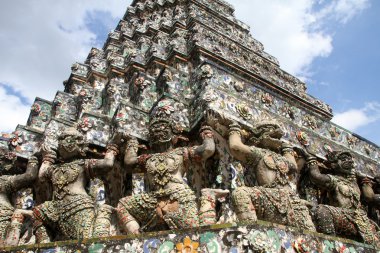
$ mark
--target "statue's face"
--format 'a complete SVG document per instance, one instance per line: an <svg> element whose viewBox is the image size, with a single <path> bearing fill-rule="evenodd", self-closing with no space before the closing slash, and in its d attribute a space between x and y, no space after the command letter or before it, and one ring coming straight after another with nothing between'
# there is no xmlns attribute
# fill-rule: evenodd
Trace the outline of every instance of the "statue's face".
<svg viewBox="0 0 380 253"><path fill-rule="evenodd" d="M82 149L83 143L83 139L81 136L73 135L65 135L59 142L59 147L58 145L59 153L62 155L76 155L80 153Z"/></svg>
<svg viewBox="0 0 380 253"><path fill-rule="evenodd" d="M284 134L284 132L276 125L266 125L259 127L258 131L259 130L261 133L261 135L265 135L269 137L277 139L281 139Z"/></svg>
<svg viewBox="0 0 380 253"><path fill-rule="evenodd" d="M116 93L117 89L115 84L109 84L107 91L108 94L111 95L112 95Z"/></svg>
<svg viewBox="0 0 380 253"><path fill-rule="evenodd" d="M355 170L354 169L355 164L352 156L346 153L343 153L338 156L337 166L337 170L341 173L346 174L353 174L351 173Z"/></svg>
<svg viewBox="0 0 380 253"><path fill-rule="evenodd" d="M2 172L6 172L11 170L14 165L15 160L16 158L16 154L11 152L3 151L1 151L0 158L0 171Z"/></svg>
<svg viewBox="0 0 380 253"><path fill-rule="evenodd" d="M150 126L149 133L150 131L150 140L152 144L161 144L170 142L172 140L173 134L170 124L166 122L157 122Z"/></svg>

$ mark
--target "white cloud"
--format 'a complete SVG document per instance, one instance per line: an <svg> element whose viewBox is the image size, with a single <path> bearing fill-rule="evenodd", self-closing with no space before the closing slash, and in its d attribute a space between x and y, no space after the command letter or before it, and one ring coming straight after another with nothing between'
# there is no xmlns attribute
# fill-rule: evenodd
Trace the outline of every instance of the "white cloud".
<svg viewBox="0 0 380 253"><path fill-rule="evenodd" d="M368 0L337 0L329 2L329 4L318 13L319 19L324 18L332 18L338 21L343 24L347 23L347 22L355 16L360 13L364 10L369 7L370 4Z"/></svg>
<svg viewBox="0 0 380 253"><path fill-rule="evenodd" d="M366 126L373 123L380 121L380 103L375 102L371 102L366 104L363 108L357 109L350 109L344 112L335 115L332 121L337 124L351 131L355 131L362 127Z"/></svg>
<svg viewBox="0 0 380 253"><path fill-rule="evenodd" d="M11 95L8 95L4 87L0 86L0 114L2 118L0 121L0 129L4 131L9 132L13 131L18 124L25 124L27 120L27 116L30 110L30 107L23 104L19 97Z"/></svg>
<svg viewBox="0 0 380 253"><path fill-rule="evenodd" d="M282 68L293 74L301 76L308 76L310 64L318 57L325 57L329 56L333 49L333 35L326 31L326 26L331 25L326 21L332 19L340 22L345 23L363 10L368 6L368 0L338 0L328 1L306 0L273 0L269 1L255 0L229 0L236 8L236 17L251 25L252 34L263 43L267 51L279 59Z"/></svg>
<svg viewBox="0 0 380 253"><path fill-rule="evenodd" d="M252 34L264 44L266 51L278 58L282 67L291 73L297 74L311 63L314 58L320 56L326 56L331 53L332 47L331 43L332 39L331 36L319 32L310 32L309 28L315 21L315 17L311 11L312 1L302 0L274 0L270 1L252 0L235 0L231 2L236 6L236 16L251 25Z"/></svg>
<svg viewBox="0 0 380 253"><path fill-rule="evenodd" d="M86 15L96 11L108 12L114 18L121 18L132 0L80 0L76 1L62 0L58 1L42 0L12 0L2 4L0 11L0 82L11 86L25 97L32 103L36 95L52 101L57 90L63 90L62 82L69 77L71 64L77 61L83 62L92 46L95 46L96 35L86 27ZM18 124L12 121L2 122L0 131L12 129ZM28 110L19 110L17 115L23 119L18 122L25 123L28 116ZM14 104L2 103L2 110L12 112ZM1 100L9 98L1 92ZM110 29L116 28L116 22Z"/></svg>

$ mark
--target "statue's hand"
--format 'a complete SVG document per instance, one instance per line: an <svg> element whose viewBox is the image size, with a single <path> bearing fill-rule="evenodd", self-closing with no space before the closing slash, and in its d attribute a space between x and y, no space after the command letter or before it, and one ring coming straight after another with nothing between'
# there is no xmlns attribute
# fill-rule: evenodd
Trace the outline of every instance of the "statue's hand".
<svg viewBox="0 0 380 253"><path fill-rule="evenodd" d="M113 134L109 142L109 144L114 144L118 146L119 146L123 145L126 141L130 139L130 135L123 131L116 130Z"/></svg>
<svg viewBox="0 0 380 253"><path fill-rule="evenodd" d="M49 162L51 164L55 163L55 162L57 158L57 154L56 150L52 149L50 146L43 144L41 148L39 153L41 154L43 162Z"/></svg>
<svg viewBox="0 0 380 253"><path fill-rule="evenodd" d="M137 153L139 149L139 148L146 149L147 149L145 145L140 145L138 140L137 138L133 136L129 136L129 137L128 141L127 139L126 150L134 150L135 153Z"/></svg>
<svg viewBox="0 0 380 253"><path fill-rule="evenodd" d="M206 114L206 124L211 127L222 136L227 137L228 135L228 127L231 121L232 120L230 120L216 112L212 110L208 110Z"/></svg>
<svg viewBox="0 0 380 253"><path fill-rule="evenodd" d="M311 155L303 148L295 146L293 149L294 149L298 156L304 157L306 159Z"/></svg>
<svg viewBox="0 0 380 253"><path fill-rule="evenodd" d="M217 124L219 124L218 116L217 115L214 111L210 110L209 109L206 113L206 122L209 126L213 127L213 128L217 126Z"/></svg>
<svg viewBox="0 0 380 253"><path fill-rule="evenodd" d="M221 126L227 127L234 122L230 119L224 115L212 110L208 110L206 114L206 124L215 129Z"/></svg>
<svg viewBox="0 0 380 253"><path fill-rule="evenodd" d="M275 138L273 138L269 135L265 133L259 138L259 146L265 148L270 149L274 151L280 151L283 144L283 141L279 139Z"/></svg>

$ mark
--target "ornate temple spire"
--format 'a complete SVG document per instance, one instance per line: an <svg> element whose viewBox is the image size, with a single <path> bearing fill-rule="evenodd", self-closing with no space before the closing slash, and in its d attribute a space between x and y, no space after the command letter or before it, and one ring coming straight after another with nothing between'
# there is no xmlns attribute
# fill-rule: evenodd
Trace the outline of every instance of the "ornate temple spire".
<svg viewBox="0 0 380 253"><path fill-rule="evenodd" d="M146 224L164 228L189 228L203 223L197 219L199 205L209 223L234 221L232 200L223 201L227 194L220 189L239 190L232 196L234 203L245 203L237 199L249 196L264 195L273 200L269 209L279 211L280 215L274 212L267 217L280 217L284 225L294 225L292 214L305 217L305 224L298 223L299 228L315 229L305 202L298 196L299 180L304 179L302 166L308 158L309 166L324 165L325 157L333 150L349 151L359 173L373 179L380 169L380 148L331 122L332 110L326 103L308 94L306 83L283 70L277 59L265 51L264 45L250 35L250 27L236 18L233 6L223 0L135 0L107 38L102 48L92 48L84 62L73 63L71 73L64 83L64 91L58 91L52 101L36 98L25 126L19 125L12 134L3 134L0 144L16 154L24 162L37 153L46 175L53 182L54 192L59 197L36 208L41 219L38 228L50 216L43 213L54 209L58 225L65 228L65 238L91 237L92 230L102 229L101 225L91 228L96 219L106 222L106 231L115 225L110 217L114 206L119 205L117 211L126 231L138 233L147 228ZM266 232L252 232L242 237L239 233L229 235L250 242L240 248L256 250L258 238L267 236ZM77 227L59 223L62 213L71 219L72 211L79 214L69 221L75 224L86 215L86 234L79 229L72 233ZM74 135L59 138L65 130L74 128L78 133L82 146L71 144ZM35 187L38 203L52 198L38 196L48 187L38 183ZM165 216L165 212L181 207L188 217ZM177 247L178 251L184 247L199 247L187 237ZM58 152L60 148L66 148L64 155L49 159L46 151ZM253 174L260 170L276 176L259 178ZM320 199L320 191L313 189L312 196L314 202ZM293 232L301 237L292 247L303 247L302 234ZM215 235L199 239L210 243L217 241ZM244 185L259 186L253 190L241 189ZM161 245L159 241L150 241L149 247ZM323 181L331 183L326 177L318 175ZM355 190L353 197L359 196L360 189ZM152 216L146 209L153 211L160 212ZM174 243L165 245L174 251ZM165 222L155 220L160 214ZM339 179L335 181L344 185L346 181ZM263 207L255 202L257 211ZM83 210L80 205L81 201L87 206ZM151 144L163 144L158 149ZM108 235L103 230L96 235ZM320 168L311 168L316 174ZM238 216L243 217L245 213L241 211ZM283 209L282 203L290 204ZM157 141L151 142L153 134Z"/></svg>

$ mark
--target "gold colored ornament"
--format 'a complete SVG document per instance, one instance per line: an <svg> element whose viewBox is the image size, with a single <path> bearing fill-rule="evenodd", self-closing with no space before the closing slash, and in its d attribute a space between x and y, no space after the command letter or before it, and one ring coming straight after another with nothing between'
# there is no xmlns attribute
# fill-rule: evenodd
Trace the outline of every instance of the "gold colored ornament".
<svg viewBox="0 0 380 253"><path fill-rule="evenodd" d="M183 242L184 243L180 243L176 244L177 253L196 253L200 251L198 251L199 243L200 242L194 242L188 237L186 237Z"/></svg>

